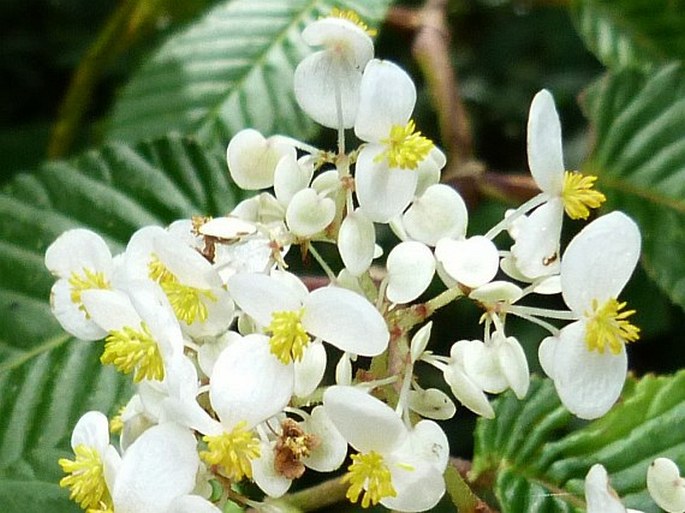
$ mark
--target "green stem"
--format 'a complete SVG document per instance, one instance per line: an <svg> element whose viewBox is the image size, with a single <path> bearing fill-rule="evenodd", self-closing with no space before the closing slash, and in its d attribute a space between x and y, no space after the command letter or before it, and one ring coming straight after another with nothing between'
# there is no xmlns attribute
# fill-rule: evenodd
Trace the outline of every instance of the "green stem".
<svg viewBox="0 0 685 513"><path fill-rule="evenodd" d="M338 477L323 482L310 488L289 494L279 499L273 500L267 500L265 504L271 504L275 506L281 506L287 511L293 510L297 511L306 512L322 509L346 500L346 495L349 485L342 482L342 478Z"/></svg>

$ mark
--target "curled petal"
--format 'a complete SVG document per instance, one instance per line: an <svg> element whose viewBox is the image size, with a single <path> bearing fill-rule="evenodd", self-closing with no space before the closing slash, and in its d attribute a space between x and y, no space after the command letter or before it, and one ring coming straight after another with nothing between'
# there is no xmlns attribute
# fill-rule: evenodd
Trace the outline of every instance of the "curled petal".
<svg viewBox="0 0 685 513"><path fill-rule="evenodd" d="M681 513L685 512L685 480L681 476L677 465L671 460L667 458L656 458L648 468L647 473L647 487L651 496L657 505L669 513Z"/></svg>
<svg viewBox="0 0 685 513"><path fill-rule="evenodd" d="M292 198L286 211L286 221L291 232L300 237L310 237L322 231L332 222L335 215L336 208L335 203L332 199L319 196L315 190L310 188L306 188L297 192Z"/></svg>

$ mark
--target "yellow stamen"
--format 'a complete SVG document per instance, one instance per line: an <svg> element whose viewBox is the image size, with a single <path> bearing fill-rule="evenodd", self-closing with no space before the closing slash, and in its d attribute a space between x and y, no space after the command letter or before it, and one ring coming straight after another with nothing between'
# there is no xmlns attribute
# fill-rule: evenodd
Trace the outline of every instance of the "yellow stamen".
<svg viewBox="0 0 685 513"><path fill-rule="evenodd" d="M337 18L342 19L349 21L357 26L371 37L375 37L377 34L377 30L369 28L368 26L355 11L351 10L343 10L335 7L330 11L329 17Z"/></svg>
<svg viewBox="0 0 685 513"><path fill-rule="evenodd" d="M59 483L60 487L70 488L70 498L80 505L83 509L94 508L102 504L111 506L111 499L105 481L103 464L99 452L94 448L83 445L79 445L74 448L75 459L71 460L64 458L59 459L58 462L64 472L70 474L62 478Z"/></svg>
<svg viewBox="0 0 685 513"><path fill-rule="evenodd" d="M294 360L300 361L304 354L304 349L308 344L310 339L303 327L301 321L305 309L301 309L298 311L280 311L272 313L272 322L265 328L272 333L270 340L271 351L282 363L287 364Z"/></svg>
<svg viewBox="0 0 685 513"><path fill-rule="evenodd" d="M122 417L123 413L125 409L125 406L120 408L118 412L109 422L109 429L110 433L115 434L119 434L123 431L124 423Z"/></svg>
<svg viewBox="0 0 685 513"><path fill-rule="evenodd" d="M207 435L202 438L208 445L208 451L202 451L200 455L201 459L211 465L219 465L223 474L234 481L239 481L244 477L252 478L252 472L251 461L260 456L260 445L259 440L251 431L246 429L246 422L241 420L230 433L226 432L218 435Z"/></svg>
<svg viewBox="0 0 685 513"><path fill-rule="evenodd" d="M614 354L620 354L623 344L633 342L639 339L640 329L631 323L627 318L634 314L635 310L620 311L626 307L627 302L619 303L616 298L611 298L602 305L599 305L597 300L592 301L592 312L585 312L589 319L586 326L586 343L589 351L597 350L602 355L607 347Z"/></svg>
<svg viewBox="0 0 685 513"><path fill-rule="evenodd" d="M86 313L86 317L90 318L81 302L81 295L84 290L95 289L110 289L111 285L102 272L96 272L87 268L82 268L82 274L78 274L73 270L68 282L71 287L71 292L70 297L72 302L79 305L79 309Z"/></svg>
<svg viewBox="0 0 685 513"><path fill-rule="evenodd" d="M385 497L395 497L397 494L392 484L391 475L390 471L383 460L383 456L374 451L367 453L361 454L355 454L350 457L354 461L348 468L348 472L343 478L343 482L349 482L350 486L346 494L347 498L354 503L358 500L360 495L363 494L361 504L362 508L366 508L370 505L376 505L379 501Z"/></svg>
<svg viewBox="0 0 685 513"><path fill-rule="evenodd" d="M88 513L114 513L113 506L114 505L108 505L104 503L101 502L97 508L90 508L85 512Z"/></svg>
<svg viewBox="0 0 685 513"><path fill-rule="evenodd" d="M126 325L123 329L111 331L105 341L105 349L100 359L103 364L112 364L121 372L126 374L131 373L135 368L134 382L137 383L144 379L156 380L161 381L164 377L164 367L162 357L157 343L152 336L151 332L146 323L142 322L139 331Z"/></svg>
<svg viewBox="0 0 685 513"><path fill-rule="evenodd" d="M572 219L587 219L591 209L597 209L607 198L600 192L593 189L597 177L590 175L586 176L576 172L565 171L564 182L562 192L562 198L567 215Z"/></svg>
<svg viewBox="0 0 685 513"><path fill-rule="evenodd" d="M154 255L148 266L150 278L158 283L167 296L174 312L177 318L189 325L199 319L201 323L206 321L208 317L208 312L205 301L217 302L217 297L210 289L200 289L182 284L174 274L170 272L166 266Z"/></svg>
<svg viewBox="0 0 685 513"><path fill-rule="evenodd" d="M382 144L386 145L386 150L377 156L373 161L378 162L387 159L389 166L393 168L408 169L416 169L420 163L426 158L434 146L433 142L429 139L421 135L421 132L415 132L415 124L412 119L405 125L393 125L390 132L389 137L380 141Z"/></svg>

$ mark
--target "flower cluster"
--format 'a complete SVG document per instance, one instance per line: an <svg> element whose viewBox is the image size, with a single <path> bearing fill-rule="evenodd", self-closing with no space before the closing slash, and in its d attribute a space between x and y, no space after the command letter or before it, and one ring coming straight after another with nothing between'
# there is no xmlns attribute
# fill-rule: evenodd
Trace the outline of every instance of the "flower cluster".
<svg viewBox="0 0 685 513"><path fill-rule="evenodd" d="M109 425L119 436L118 448L110 443L106 416L90 411L78 422L71 440L75 458L59 460L72 498L89 512L216 512L229 500L260 507L238 485L251 479L269 497L281 497L305 471L335 472L344 464L350 446L354 451L343 479L348 485L347 497L365 507L379 503L396 511L426 511L443 496L450 444L438 421L452 417L457 406L442 389L422 387L414 371L416 364L437 368L455 399L481 416L494 417L488 396L510 389L522 399L530 386L527 356L505 323L513 315L545 327L551 335L539 345L540 364L553 381L564 404L580 418L597 418L610 409L621 392L627 369L625 344L637 339L640 331L628 320L633 311L617 298L637 263L641 238L635 222L618 211L592 220L561 253L560 233L564 215L584 219L605 200L593 187L595 178L564 170L560 125L551 94L543 90L533 98L528 126L528 155L532 174L542 193L512 212L484 235L467 235L468 211L458 191L439 182L446 156L418 130L412 117L417 91L408 74L394 63L374 58L373 34L354 13L336 12L307 26L301 37L317 50L299 63L294 76L295 95L302 109L321 125L338 130L338 150L326 151L282 135L265 136L252 128L238 132L228 144L227 159L231 179L243 189L261 191L223 217L178 220L168 227L145 227L134 233L124 252L113 257L103 238L83 228L67 231L48 248L45 264L57 278L51 297L52 311L66 331L83 340L106 340L100 361L132 376L137 392ZM483 311L483 338L456 341L446 356L429 349L432 312L459 298L474 301ZM288 271L286 256L293 246L318 262L327 280L306 280ZM384 269L375 262L383 253L376 240L376 229L386 224L400 240L386 255ZM569 310L544 309L523 304L531 296L560 294ZM343 266L339 270L319 252L325 244L336 248ZM443 290L417 308L412 306L435 280ZM348 152L345 134L351 128L362 145ZM562 328L544 319L571 321Z"/></svg>

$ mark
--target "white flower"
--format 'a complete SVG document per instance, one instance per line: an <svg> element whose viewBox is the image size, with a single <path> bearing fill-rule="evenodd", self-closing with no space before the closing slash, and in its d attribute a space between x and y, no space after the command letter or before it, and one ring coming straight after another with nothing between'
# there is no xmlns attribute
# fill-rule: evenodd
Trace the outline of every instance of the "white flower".
<svg viewBox="0 0 685 513"><path fill-rule="evenodd" d="M174 358L180 356L183 348L183 337L178 323L166 297L158 286L147 281L139 282L133 281L128 284L134 293L128 295L122 291L102 290L93 289L82 292L82 300L93 320L108 334L101 360L105 364L113 364L120 372L127 373L134 372L134 383L146 379L163 380L166 372L165 365Z"/></svg>
<svg viewBox="0 0 685 513"><path fill-rule="evenodd" d="M114 471L119 464L120 457L116 450L109 442L109 430L107 417L102 413L95 411L89 411L81 417L74 428L71 438L71 446L74 453L74 460L63 458L59 460L59 464L67 475L60 480L61 487L70 489L70 498L76 502L84 509L97 508L102 504L111 505L108 484Z"/></svg>
<svg viewBox="0 0 685 513"><path fill-rule="evenodd" d="M530 279L557 273L558 269L559 243L564 211L573 219L587 219L590 208L597 208L604 200L604 195L592 189L596 177L582 175L578 173L565 172L562 150L561 126L552 95L545 89L536 94L531 104L528 123L528 159L532 176L542 193L543 204L526 217L518 218L511 233L515 236L515 244L510 248L517 267L521 273Z"/></svg>
<svg viewBox="0 0 685 513"><path fill-rule="evenodd" d="M346 495L353 503L360 499L363 507L379 503L390 509L409 512L425 511L435 506L445 492L445 483L442 475L447 465L449 450L447 438L441 428L434 421L424 420L411 427L406 426L395 411L383 402L356 388L345 386L332 386L324 394L324 407L332 422L347 441L359 453L352 456L353 462L343 479L351 485Z"/></svg>
<svg viewBox="0 0 685 513"><path fill-rule="evenodd" d="M564 327L557 337L547 337L539 347L539 360L546 374L554 380L555 386L564 405L577 416L588 419L600 417L610 409L621 393L627 370L625 343L639 339L639 330L626 319L635 311L622 311L626 304L618 302L617 297L632 274L640 254L640 233L634 222L621 212L614 212L594 220L574 237L563 256L561 264L561 282L563 298L578 320Z"/></svg>
<svg viewBox="0 0 685 513"><path fill-rule="evenodd" d="M74 229L63 232L48 248L45 255L45 265L58 279L51 289L50 304L53 313L63 328L72 335L84 340L99 340L107 333L91 319L81 300L82 291L93 289L113 289L112 281L115 267L109 248L100 236L86 229Z"/></svg>
<svg viewBox="0 0 685 513"><path fill-rule="evenodd" d="M681 513L685 512L685 480L680 475L678 467L671 459L661 457L654 460L648 468L647 473L647 487L650 495L657 505L669 513Z"/></svg>
<svg viewBox="0 0 685 513"><path fill-rule="evenodd" d="M353 125L357 112L362 71L367 63L373 56L373 43L364 25L359 21L334 16L321 19L309 24L301 34L307 45L323 47L323 49L308 56L298 64L293 79L295 96L300 106L312 119L326 127L338 129L349 128Z"/></svg>
<svg viewBox="0 0 685 513"><path fill-rule="evenodd" d="M355 134L366 143L359 153L355 170L355 184L357 197L361 208L369 219L375 222L386 223L405 209L414 197L422 168L439 168L445 160L431 155L438 151L431 141L416 132L414 122L410 120L416 99L416 88L407 73L393 63L374 59L367 64L361 83L359 112L355 124Z"/></svg>
<svg viewBox="0 0 685 513"><path fill-rule="evenodd" d="M125 452L110 487L113 504L113 512L118 513L167 513L172 502L177 498L190 493L194 488L200 463L196 448L196 441L191 431L170 422L150 428L137 439Z"/></svg>
<svg viewBox="0 0 685 513"><path fill-rule="evenodd" d="M596 464L592 466L585 479L585 491L586 509L587 513L642 513L641 511L630 509L626 509L613 489L610 485L607 473L604 467L600 464Z"/></svg>
<svg viewBox="0 0 685 513"><path fill-rule="evenodd" d="M254 479L257 485L269 496L278 497L284 494L289 488L293 480L302 476L306 467L321 472L330 472L340 468L347 454L347 443L328 417L323 406L316 406L310 414L299 412L305 419L300 424L289 418L284 418L275 441L262 440L260 457L253 462Z"/></svg>
<svg viewBox="0 0 685 513"><path fill-rule="evenodd" d="M231 325L234 315L234 305L217 271L212 264L195 250L159 227L150 226L138 230L129 241L125 255L125 271L129 279L136 280L148 279L157 282L166 295L183 330L192 337L215 336L225 331Z"/></svg>
<svg viewBox="0 0 685 513"><path fill-rule="evenodd" d="M270 352L268 337L254 333L229 344L216 361L210 381L209 400L219 419L219 423L208 416L202 426L197 427L203 434L208 449L199 455L208 465L217 465L223 475L238 482L244 477L253 478L252 463L261 455L260 440L253 431L257 425L280 413L290 400L293 392L294 374L292 364L284 365Z"/></svg>
<svg viewBox="0 0 685 513"><path fill-rule="evenodd" d="M316 289L310 293L301 281L290 273L276 272L269 276L258 274L238 274L229 279L229 291L241 309L256 320L267 332L271 332L271 349L284 363L302 358L304 352L310 346L308 333L325 341L344 351L365 356L374 356L384 351L389 341L388 329L381 315L365 298L351 291L333 286Z"/></svg>

